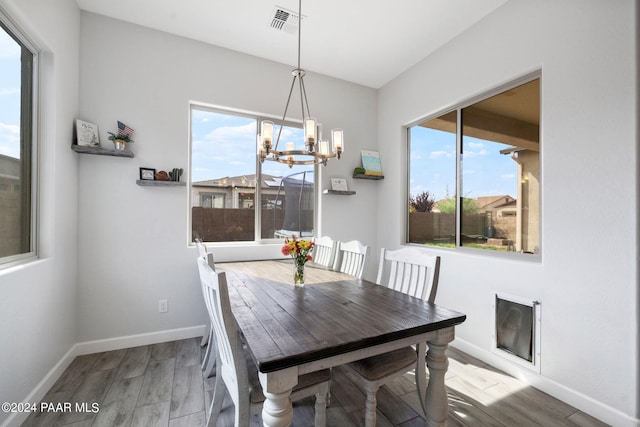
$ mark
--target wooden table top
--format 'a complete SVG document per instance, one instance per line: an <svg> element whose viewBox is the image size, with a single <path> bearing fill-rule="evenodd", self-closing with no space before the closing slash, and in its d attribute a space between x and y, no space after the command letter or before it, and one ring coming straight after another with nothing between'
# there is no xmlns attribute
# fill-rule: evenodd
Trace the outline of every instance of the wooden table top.
<svg viewBox="0 0 640 427"><path fill-rule="evenodd" d="M320 360L330 357L457 325L465 321L465 315L375 284L340 273L312 267L305 268L305 286L301 288L293 287L294 266L291 260L218 263L216 269L226 271L232 308L238 324L250 349L260 372L265 373Z"/></svg>

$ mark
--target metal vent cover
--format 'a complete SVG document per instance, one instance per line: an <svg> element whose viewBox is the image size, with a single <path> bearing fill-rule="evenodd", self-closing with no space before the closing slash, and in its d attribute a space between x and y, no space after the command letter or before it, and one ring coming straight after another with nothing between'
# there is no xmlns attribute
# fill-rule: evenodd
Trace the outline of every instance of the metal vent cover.
<svg viewBox="0 0 640 427"><path fill-rule="evenodd" d="M294 33L298 30L299 20L299 15L298 13L276 5L273 9L269 24L271 28L289 33Z"/></svg>

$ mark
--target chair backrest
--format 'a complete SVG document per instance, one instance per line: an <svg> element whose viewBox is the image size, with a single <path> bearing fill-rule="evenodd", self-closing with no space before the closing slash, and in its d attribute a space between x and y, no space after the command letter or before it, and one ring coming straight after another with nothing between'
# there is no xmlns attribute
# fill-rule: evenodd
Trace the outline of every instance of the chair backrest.
<svg viewBox="0 0 640 427"><path fill-rule="evenodd" d="M209 252L208 251L205 245L202 241L201 239L195 239L196 246L198 251L198 257L205 257L209 266L215 271L215 264L213 256L213 254Z"/></svg>
<svg viewBox="0 0 640 427"><path fill-rule="evenodd" d="M404 248L393 251L382 248L376 284L386 284L388 287L419 298L424 299L432 303L435 301L438 284L440 264L440 257L428 254L416 248Z"/></svg>
<svg viewBox="0 0 640 427"><path fill-rule="evenodd" d="M369 250L369 247L356 240L351 241L339 244L338 261L340 266L339 271L362 279L364 268Z"/></svg>
<svg viewBox="0 0 640 427"><path fill-rule="evenodd" d="M339 242L334 240L327 236L324 236L313 239L315 244L313 251L313 262L333 270L335 267L335 263Z"/></svg>
<svg viewBox="0 0 640 427"><path fill-rule="evenodd" d="M206 304L217 344L218 356L217 363L222 363L217 369L221 374L228 391L237 406L238 400L241 393L247 394L245 389L248 383L248 373L238 329L231 309L225 271L216 272L209 267L205 257L198 257L197 261L200 278L205 294Z"/></svg>

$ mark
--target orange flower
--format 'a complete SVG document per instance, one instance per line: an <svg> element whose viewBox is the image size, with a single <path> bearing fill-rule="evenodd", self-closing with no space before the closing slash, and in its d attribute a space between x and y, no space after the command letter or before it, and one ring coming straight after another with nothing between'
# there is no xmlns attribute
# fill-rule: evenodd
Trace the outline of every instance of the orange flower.
<svg viewBox="0 0 640 427"><path fill-rule="evenodd" d="M312 259L311 253L313 250L315 243L311 241L303 239L298 240L295 236L290 240L285 238L285 243L281 249L282 254L286 256L291 255L294 260L295 264L301 265Z"/></svg>

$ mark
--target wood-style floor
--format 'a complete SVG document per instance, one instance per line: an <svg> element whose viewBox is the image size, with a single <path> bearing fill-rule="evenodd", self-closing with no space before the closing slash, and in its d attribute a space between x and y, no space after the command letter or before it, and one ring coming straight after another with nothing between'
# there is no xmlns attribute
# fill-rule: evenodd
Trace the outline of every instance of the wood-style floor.
<svg viewBox="0 0 640 427"><path fill-rule="evenodd" d="M204 349L200 347L200 338L177 341L94 354L77 357L44 398L42 402L51 402L53 411L32 413L23 425L40 427L65 425L77 427L94 426L180 426L191 427L204 426L215 379L203 379L201 366ZM449 426L605 426L605 424L451 347L448 351L450 364L446 379L449 398ZM378 391L378 426L399 426L404 427L423 426L424 422L411 374L408 374ZM332 427L362 426L364 422L364 394L348 377L341 367L334 370L331 388L331 404L327 411L327 426ZM313 397L294 403L294 426L313 426ZM225 427L233 425L233 408L231 398L226 397L218 424ZM260 413L252 415L251 426L261 426ZM84 411L75 412L76 402L86 403Z"/></svg>

